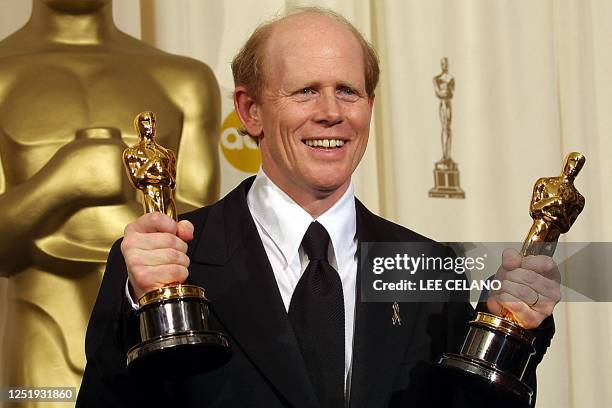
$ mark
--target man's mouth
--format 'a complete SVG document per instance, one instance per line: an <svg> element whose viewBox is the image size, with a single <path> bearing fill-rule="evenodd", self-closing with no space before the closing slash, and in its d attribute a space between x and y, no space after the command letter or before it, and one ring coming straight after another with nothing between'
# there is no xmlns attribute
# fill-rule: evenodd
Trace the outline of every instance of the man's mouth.
<svg viewBox="0 0 612 408"><path fill-rule="evenodd" d="M303 143L310 147L317 148L332 149L337 148L341 148L345 144L345 140L335 139L309 139L307 140L303 140Z"/></svg>

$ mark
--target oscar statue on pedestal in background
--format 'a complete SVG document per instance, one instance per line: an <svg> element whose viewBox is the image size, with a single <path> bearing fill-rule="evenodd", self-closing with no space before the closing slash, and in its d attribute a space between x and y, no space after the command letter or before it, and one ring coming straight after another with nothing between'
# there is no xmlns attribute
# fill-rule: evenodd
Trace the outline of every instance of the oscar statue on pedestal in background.
<svg viewBox="0 0 612 408"><path fill-rule="evenodd" d="M455 84L455 80L453 76L448 73L448 60L445 56L441 61L442 73L434 77L433 81L436 94L440 101L439 108L439 114L442 127L441 133L442 155L442 159L435 164L434 171L434 181L435 185L429 192L429 197L450 198L465 198L465 193L460 187L458 165L452 160L451 155L452 133L451 129L452 111L451 100L453 96Z"/></svg>

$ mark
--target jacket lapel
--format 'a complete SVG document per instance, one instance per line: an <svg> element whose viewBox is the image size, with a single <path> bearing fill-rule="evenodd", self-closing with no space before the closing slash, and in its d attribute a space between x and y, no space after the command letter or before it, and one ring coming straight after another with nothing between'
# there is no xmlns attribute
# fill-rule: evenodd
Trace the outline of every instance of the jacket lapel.
<svg viewBox="0 0 612 408"><path fill-rule="evenodd" d="M353 357L350 396L350 408L386 406L391 396L394 384L405 350L409 344L420 307L418 303L401 303L401 325L393 325L392 320L393 311L391 303L361 302L361 270L358 266L357 287L357 299L355 317L355 330L353 346ZM380 221L357 200L356 204L358 248L357 254L358 264L360 260L361 243L366 242L382 242L393 241L393 237L389 237L389 231L382 226Z"/></svg>
<svg viewBox="0 0 612 408"><path fill-rule="evenodd" d="M243 182L223 200L211 208L210 213L201 234L207 238L196 243L192 253L191 281L204 287L211 302L211 310L238 346L285 399L294 407L314 407L318 405L303 359L288 318L276 281L259 235L246 203L246 195L253 181L252 177Z"/></svg>

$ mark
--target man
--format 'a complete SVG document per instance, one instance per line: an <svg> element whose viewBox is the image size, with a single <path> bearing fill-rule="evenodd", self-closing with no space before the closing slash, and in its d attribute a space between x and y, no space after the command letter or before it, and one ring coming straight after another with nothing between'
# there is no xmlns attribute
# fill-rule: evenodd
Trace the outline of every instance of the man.
<svg viewBox="0 0 612 408"><path fill-rule="evenodd" d="M431 364L445 351L458 349L473 311L467 303L406 303L401 306L402 325L393 325L391 304L361 302L358 289L357 250L359 241L427 241L424 237L373 215L354 197L350 179L365 150L378 75L377 57L358 32L341 17L325 11L306 9L257 28L232 64L236 86L234 94L235 107L248 134L257 139L262 155L262 168L255 178L248 179L215 205L187 214L179 224L160 214L147 214L127 226L120 250L116 244L109 257L109 265L90 324L87 339L88 363L79 398L81 406L124 406L146 402L176 406L321 407L438 406L467 406L470 397L442 380ZM213 323L229 335L234 354L227 366L204 374L173 382L129 377L125 368L125 352L129 344L131 302L147 291L186 278L205 288L212 302ZM529 328L536 328L550 314L558 298L554 281L541 275L555 273L549 263L537 258L522 260L517 253L506 252L500 274L508 275L503 296L489 299L489 309L499 312L502 305ZM537 352L525 378L535 386L535 369L550 339L550 330L538 330ZM525 285L522 279L536 272L538 278ZM129 297L124 292L126 276L129 280ZM541 299L533 309L528 306L537 296Z"/></svg>

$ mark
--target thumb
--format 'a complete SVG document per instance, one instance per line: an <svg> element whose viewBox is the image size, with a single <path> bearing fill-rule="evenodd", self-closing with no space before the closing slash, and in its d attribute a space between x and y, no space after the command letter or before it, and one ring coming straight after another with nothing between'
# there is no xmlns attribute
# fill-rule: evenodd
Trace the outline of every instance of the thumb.
<svg viewBox="0 0 612 408"><path fill-rule="evenodd" d="M193 240L194 231L194 227L192 223L186 220L182 220L178 222L177 227L177 233L176 235L181 239L186 242Z"/></svg>
<svg viewBox="0 0 612 408"><path fill-rule="evenodd" d="M502 268L506 271L510 271L518 268L521 266L522 258L520 254L517 250L509 248L504 250L502 254Z"/></svg>

